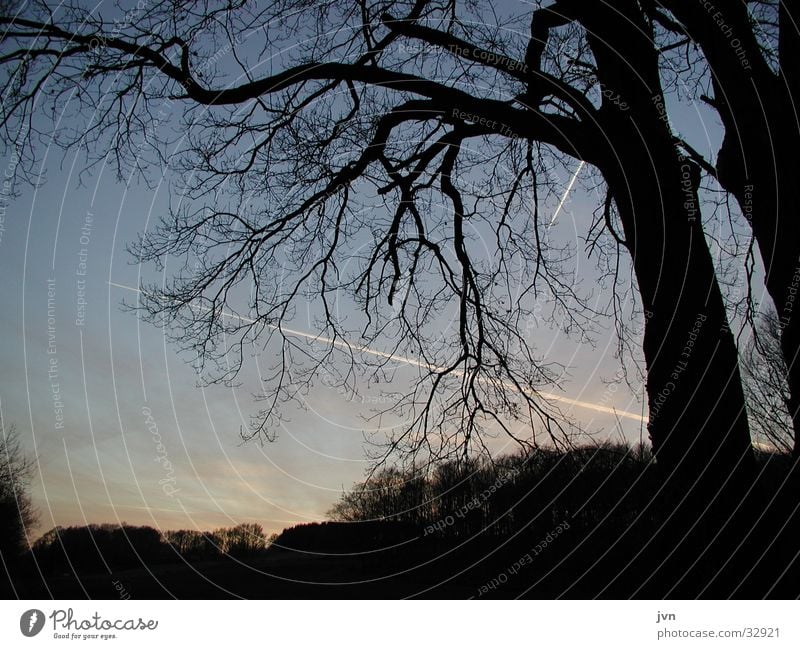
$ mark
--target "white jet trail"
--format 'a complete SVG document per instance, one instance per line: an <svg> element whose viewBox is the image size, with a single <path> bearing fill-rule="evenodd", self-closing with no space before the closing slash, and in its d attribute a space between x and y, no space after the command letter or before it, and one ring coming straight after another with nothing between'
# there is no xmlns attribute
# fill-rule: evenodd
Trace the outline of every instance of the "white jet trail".
<svg viewBox="0 0 800 649"><path fill-rule="evenodd" d="M373 349L359 344L352 343L339 339L335 340L326 336L318 335L277 325L267 324L266 326L273 330L279 330L283 333L302 338L315 342L321 342L345 349L350 350L354 349L374 356L391 360L433 371L442 371L446 368L439 367L414 359ZM543 398L598 412L610 414L640 422L647 421L640 414L624 411L593 403L573 399L549 392L538 392L537 394ZM141 294L145 293L141 289L109 281L108 285ZM239 315L222 311L222 316L239 320L243 322L255 323L255 320ZM513 383L503 381L503 385L514 392L521 392Z"/></svg>
<svg viewBox="0 0 800 649"><path fill-rule="evenodd" d="M584 161L580 161L568 184L568 185L548 225L548 228L552 226L556 220L568 197L577 178L585 163Z"/></svg>

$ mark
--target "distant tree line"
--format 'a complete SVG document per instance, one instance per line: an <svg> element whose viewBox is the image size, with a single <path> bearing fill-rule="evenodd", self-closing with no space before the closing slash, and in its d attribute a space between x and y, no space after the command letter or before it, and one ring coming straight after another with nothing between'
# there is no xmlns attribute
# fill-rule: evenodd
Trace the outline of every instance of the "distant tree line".
<svg viewBox="0 0 800 649"><path fill-rule="evenodd" d="M383 467L345 493L327 514L329 522L297 525L284 530L273 542L273 549L320 555L359 555L359 559L397 562L430 550L435 552L471 540L496 546L497 540L523 532L523 536L542 536L560 524L595 526L600 520L612 521L616 527L626 526L639 515L650 516L646 506L653 501L656 483L651 454L648 447L606 443L563 451L550 447L491 458L477 457L441 462L425 474L412 468Z"/></svg>
<svg viewBox="0 0 800 649"><path fill-rule="evenodd" d="M268 546L268 540L261 525L256 523L244 523L207 532L194 530L160 531L147 526L135 526L124 523L118 524L92 524L84 526L56 527L43 534L31 547L30 557L44 574L50 574L102 572L136 568L153 564L174 562L183 559L189 561L213 560L224 556L246 557L265 550Z"/></svg>
<svg viewBox="0 0 800 649"><path fill-rule="evenodd" d="M164 540L183 557L194 559L213 558L222 554L237 556L249 555L263 550L268 547L269 542L261 525L254 523L244 523L228 528L220 528L212 532L202 532L195 530L186 530L168 531L164 533Z"/></svg>
<svg viewBox="0 0 800 649"><path fill-rule="evenodd" d="M327 514L332 521L350 523L383 521L412 526L418 538L464 539L476 536L505 537L521 532L538 534L566 521L580 529L589 530L601 527L620 532L634 525L658 524L662 495L650 447L643 445L604 443L577 447L566 451L545 447L498 457L493 461L481 458L442 463L426 476L409 469L385 468L343 494L338 502ZM753 484L753 492L777 493L791 464L790 454L755 450L759 477ZM276 544L287 538L285 531Z"/></svg>
<svg viewBox="0 0 800 649"><path fill-rule="evenodd" d="M651 453L646 446L606 443L579 447L565 452L550 448L539 448L493 459L476 458L442 463L427 475L387 467L344 494L328 514L332 520L342 522L389 521L414 525L421 537L469 537L480 533L492 536L507 536L533 525L537 528L551 526L566 520L577 519L590 526L611 515L621 523L628 522L644 510L653 501L656 484Z"/></svg>

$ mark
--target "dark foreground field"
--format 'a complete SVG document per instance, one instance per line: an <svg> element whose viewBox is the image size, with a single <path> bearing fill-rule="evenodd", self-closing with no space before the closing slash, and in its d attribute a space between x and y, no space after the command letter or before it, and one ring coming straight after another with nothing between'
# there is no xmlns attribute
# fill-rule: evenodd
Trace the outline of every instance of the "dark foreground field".
<svg viewBox="0 0 800 649"><path fill-rule="evenodd" d="M683 513L671 508L651 459L642 449L609 445L562 452L544 451L504 458L492 464L443 465L427 478L389 469L344 495L330 513L334 521L294 526L266 542L259 524L246 524L205 533L187 530L160 532L148 527L101 525L51 530L14 563L4 562L12 577L4 584L4 597L35 598L149 599L280 598L610 598L799 598L800 594L800 504L796 463L787 456L761 454L756 472L735 486L736 499Z"/></svg>
<svg viewBox="0 0 800 649"><path fill-rule="evenodd" d="M561 533L537 531L541 538L528 535L500 541L475 539L457 548L418 539L394 549L352 556L272 548L254 556L191 562L163 563L137 568L74 575L67 572L40 576L30 566L14 579L14 586L4 596L29 599L50 598L130 599L299 598L511 598L515 597L584 599L598 598L797 598L800 594L800 572L796 555L797 539L781 534L746 543L731 560L713 549L689 560L686 553L666 553L663 544L642 542L641 536L626 538L624 530L596 529L591 533L574 525Z"/></svg>
<svg viewBox="0 0 800 649"><path fill-rule="evenodd" d="M326 598L402 598L416 596L459 598L466 594L471 585L464 579L443 583L436 570L413 570L390 577L374 566L366 566L364 560L347 557L340 558L298 555L293 553L276 552L242 562L226 559L202 562L192 565L159 565L146 569L134 569L112 574L98 574L80 577L63 576L47 579L47 585L30 583L21 585L17 595L24 598L67 598L116 599L122 597L150 599L171 598L186 599L247 598L265 599Z"/></svg>

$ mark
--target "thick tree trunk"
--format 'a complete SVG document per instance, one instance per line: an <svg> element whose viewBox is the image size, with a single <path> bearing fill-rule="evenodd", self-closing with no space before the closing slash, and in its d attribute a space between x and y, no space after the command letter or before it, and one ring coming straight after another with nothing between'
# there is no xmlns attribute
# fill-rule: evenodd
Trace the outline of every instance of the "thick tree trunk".
<svg viewBox="0 0 800 649"><path fill-rule="evenodd" d="M649 597L675 596L696 597L713 582L721 569L727 566L738 579L745 570L730 561L750 528L741 506L753 478L754 462L738 366L737 349L727 321L727 314L699 217L688 205L699 205L694 185L684 193L675 180L693 176L692 165L674 152L630 139L619 153L625 161L618 178L610 182L631 255L646 318L643 347L647 368L648 428L662 483L657 515L658 523L648 554L650 574L645 574ZM717 583L713 596L728 596L736 583Z"/></svg>
<svg viewBox="0 0 800 649"><path fill-rule="evenodd" d="M716 107L722 120L726 134L717 161L719 183L733 194L751 225L765 268L765 283L781 324L781 343L788 372L787 379L790 396L789 408L793 423L795 457L800 459L800 312L800 274L800 219L797 212L800 205L797 154L800 149L800 123L796 112L800 101L800 35L796 26L800 13L799 0L782 0L779 13L780 25L779 47L780 69L778 75L766 64L759 52L745 4L739 2L723 3L713 16L696 2L663 2L686 25L692 38L703 50L712 71Z"/></svg>
<svg viewBox="0 0 800 649"><path fill-rule="evenodd" d="M581 3L579 10L597 63L598 77L604 89L624 100L624 106L604 101L599 125L608 151L598 163L614 196L645 310L644 352L647 368L647 388L650 413L649 430L657 461L664 475L668 507L675 509L676 534L696 526L698 521L724 523L724 519L741 498L742 477L752 472L752 450L738 366L738 357L713 263L702 228L698 195L699 169L678 152L664 112L658 58L649 28L634 0L621 0L612 7L604 3Z"/></svg>
<svg viewBox="0 0 800 649"><path fill-rule="evenodd" d="M725 499L734 493L736 477L751 469L751 446L735 343L728 326L727 315L699 217L699 204L694 183L684 192L680 182L693 183L693 164L679 158L674 149L657 152L658 147L632 141L626 143L619 157L626 162L611 185L632 258L646 317L643 346L647 369L647 389L650 412L648 426L656 458L670 486L671 500L687 499L687 515L699 514L717 497Z"/></svg>

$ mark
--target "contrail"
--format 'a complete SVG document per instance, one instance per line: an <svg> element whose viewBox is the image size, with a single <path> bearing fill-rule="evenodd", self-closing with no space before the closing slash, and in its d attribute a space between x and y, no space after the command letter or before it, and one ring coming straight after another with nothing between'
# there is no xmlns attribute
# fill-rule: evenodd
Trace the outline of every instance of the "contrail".
<svg viewBox="0 0 800 649"><path fill-rule="evenodd" d="M568 184L552 217L548 225L548 228L552 226L556 220L569 195L576 180L585 163L584 161L580 161Z"/></svg>
<svg viewBox="0 0 800 649"><path fill-rule="evenodd" d="M440 367L411 358L396 354L389 353L339 339L335 339L277 325L266 324L267 328L315 342L320 342L328 344L344 349L350 350L354 349L374 356L403 363L409 365L432 371L443 372L446 368ZM613 415L641 422L646 421L640 414L624 411L593 403L573 399L557 394L546 392L539 392L538 395L544 398L582 408ZM221 315L228 318L238 319L243 322L252 323L258 322L253 319L233 313L222 311ZM111 286L138 293L145 294L141 289L109 281L107 283ZM521 392L513 383L502 381L503 386L515 392Z"/></svg>

